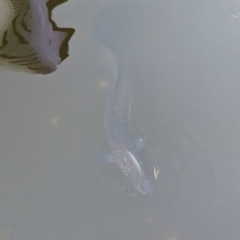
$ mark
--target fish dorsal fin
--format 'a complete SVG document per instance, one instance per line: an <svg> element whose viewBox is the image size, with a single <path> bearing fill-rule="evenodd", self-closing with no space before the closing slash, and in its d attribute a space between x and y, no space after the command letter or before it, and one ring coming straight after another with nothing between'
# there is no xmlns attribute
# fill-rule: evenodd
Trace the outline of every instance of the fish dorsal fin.
<svg viewBox="0 0 240 240"><path fill-rule="evenodd" d="M139 173L140 172L142 171L141 168L141 167L137 160L134 156L130 151L127 151L128 156L131 158Z"/></svg>

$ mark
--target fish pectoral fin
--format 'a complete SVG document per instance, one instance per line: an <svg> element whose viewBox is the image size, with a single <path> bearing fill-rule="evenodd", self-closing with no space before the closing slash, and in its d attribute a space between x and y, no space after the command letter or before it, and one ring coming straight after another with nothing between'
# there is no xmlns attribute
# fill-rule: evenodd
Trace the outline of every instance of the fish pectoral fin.
<svg viewBox="0 0 240 240"><path fill-rule="evenodd" d="M108 152L104 153L103 152L99 158L99 162L104 163L114 163L115 162L114 158L112 154Z"/></svg>
<svg viewBox="0 0 240 240"><path fill-rule="evenodd" d="M147 140L147 138L140 138L135 141L135 146L137 151L141 151L146 144Z"/></svg>

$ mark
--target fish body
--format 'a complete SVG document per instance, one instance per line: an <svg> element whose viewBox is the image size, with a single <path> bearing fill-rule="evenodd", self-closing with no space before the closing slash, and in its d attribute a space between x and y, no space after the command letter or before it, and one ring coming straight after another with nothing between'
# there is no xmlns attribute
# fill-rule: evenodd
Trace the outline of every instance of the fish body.
<svg viewBox="0 0 240 240"><path fill-rule="evenodd" d="M153 188L151 183L147 177L144 171L142 162L137 153L137 147L131 142L129 134L129 115L131 107L132 97L130 80L126 72L120 67L118 71L118 75L117 77L110 87L109 95L107 101L105 111L105 128L107 139L111 152L114 162L117 164L124 174L141 193L149 195L152 193Z"/></svg>

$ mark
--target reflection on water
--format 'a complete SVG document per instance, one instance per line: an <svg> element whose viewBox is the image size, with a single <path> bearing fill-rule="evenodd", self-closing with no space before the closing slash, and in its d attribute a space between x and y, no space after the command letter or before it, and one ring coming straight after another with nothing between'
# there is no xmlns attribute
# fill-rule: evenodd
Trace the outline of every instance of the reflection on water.
<svg viewBox="0 0 240 240"><path fill-rule="evenodd" d="M43 74L48 74L56 70L58 65L65 59L68 57L68 43L75 30L71 28L59 28L52 19L52 12L55 7L66 1L66 0L35 1L30 0L28 1L6 1L0 2L0 15L3 14L0 18L2 22L0 32L0 65L16 70L25 72Z"/></svg>
<svg viewBox="0 0 240 240"><path fill-rule="evenodd" d="M130 0L85 0L77 1L71 0L69 4L70 15L66 10L67 4L57 14L66 26L77 26L76 37L70 41L71 47L74 51L66 68L62 66L53 74L33 77L41 81L33 81L32 75L11 73L1 74L0 93L0 240L85 239L111 240L115 239L160 240L231 240L240 239L240 193L239 189L240 175L240 103L239 99L240 87L240 53L239 48L240 36L234 23L239 21L223 10L223 0L202 1L180 0L166 1L152 0L148 1ZM153 181L154 191L151 196L144 197L129 184L115 166L97 164L97 156L107 148L104 131L103 114L106 95L111 73L103 73L102 66L106 64L105 60L98 64L92 51L93 39L91 34L100 13L104 11L102 24L98 28L104 44L116 54L117 59L127 59L127 65L131 75L133 90L133 104L131 122L131 135L147 137L148 141L142 155L147 174L153 168L149 177ZM97 9L100 3L108 7L111 2L119 2L110 8ZM130 2L135 11L130 10Z"/></svg>
<svg viewBox="0 0 240 240"><path fill-rule="evenodd" d="M233 17L235 18L239 18L240 16L240 1L238 0L223 0L223 6L225 11Z"/></svg>

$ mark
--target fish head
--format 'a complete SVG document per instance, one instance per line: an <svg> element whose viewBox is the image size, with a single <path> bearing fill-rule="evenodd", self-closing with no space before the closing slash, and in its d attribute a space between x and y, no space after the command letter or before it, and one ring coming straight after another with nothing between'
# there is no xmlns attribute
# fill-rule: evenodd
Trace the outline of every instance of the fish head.
<svg viewBox="0 0 240 240"><path fill-rule="evenodd" d="M138 181L134 181L134 183L133 183L135 187L136 187L138 191L145 195L151 195L153 191L153 187L151 182L149 181L151 180L145 179L144 180Z"/></svg>
<svg viewBox="0 0 240 240"><path fill-rule="evenodd" d="M146 177L145 173L134 155L130 152L128 151L127 153L128 157L131 161L133 164L132 171L130 172L128 177L139 192L140 191L142 194L147 195L151 195L153 191L153 187L151 181Z"/></svg>

